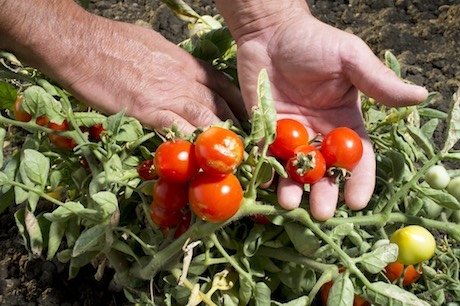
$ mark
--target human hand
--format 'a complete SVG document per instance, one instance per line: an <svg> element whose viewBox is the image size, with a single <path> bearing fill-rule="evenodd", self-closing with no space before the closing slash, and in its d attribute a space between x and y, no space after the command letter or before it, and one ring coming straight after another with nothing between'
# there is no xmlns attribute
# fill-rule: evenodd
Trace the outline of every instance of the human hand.
<svg viewBox="0 0 460 306"><path fill-rule="evenodd" d="M231 119L235 122L246 115L240 92L227 77L206 63L195 58L151 29L107 19L86 12L72 0L61 1L51 0L34 0L34 18L27 18L31 8L25 3L8 0L5 5L6 11L0 13L4 23L0 22L0 47L11 51L27 63L35 67L59 83L82 101L98 110L108 113L115 113L126 108L126 114L138 118L144 125L161 130L164 127L171 127L174 122L182 132L189 133L199 126L205 126L226 119ZM11 28L9 24L18 24ZM49 35L51 28L53 35ZM33 31L34 35L27 35Z"/></svg>
<svg viewBox="0 0 460 306"><path fill-rule="evenodd" d="M363 157L358 165L353 169L351 178L345 182L344 197L347 204L351 209L358 210L366 206L374 190L375 178L375 157L363 123L360 109L359 90L388 106L401 106L415 104L423 101L427 96L427 92L424 88L404 83L376 57L364 42L357 37L324 24L313 17L307 9L296 16L291 15L282 22L255 34L251 33L240 39L238 55L238 70L242 93L248 110L257 103L257 77L260 70L266 67L271 83L271 88L279 119L287 117L300 121L307 127L311 138L318 134L325 135L335 127L344 126L354 129L362 138L364 149ZM338 186L329 178L325 178L311 186L310 201L310 211L317 220L326 220L334 215L339 191ZM303 192L303 186L288 178L279 180L278 197L281 206L287 209L294 209L299 205Z"/></svg>

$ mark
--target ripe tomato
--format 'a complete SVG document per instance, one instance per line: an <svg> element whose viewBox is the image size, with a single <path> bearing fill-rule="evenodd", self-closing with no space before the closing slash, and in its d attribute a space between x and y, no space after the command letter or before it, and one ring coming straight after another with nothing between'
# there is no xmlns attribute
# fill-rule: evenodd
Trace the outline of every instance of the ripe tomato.
<svg viewBox="0 0 460 306"><path fill-rule="evenodd" d="M155 199L150 206L150 216L152 221L160 227L164 228L176 226L181 220L182 216L182 212L179 210L170 210L166 208L160 206L156 204Z"/></svg>
<svg viewBox="0 0 460 306"><path fill-rule="evenodd" d="M166 180L178 182L184 182L188 181L200 170L195 155L195 147L191 142L180 139L174 139L176 140L167 141L161 144L157 149L155 153L154 160L155 171L157 172L158 176Z"/></svg>
<svg viewBox="0 0 460 306"><path fill-rule="evenodd" d="M243 190L236 176L231 173L225 176L216 176L210 175L205 172L200 172L191 180L188 194L190 207L197 216L205 221L214 222L221 222L225 221L234 215L240 207L243 197Z"/></svg>
<svg viewBox="0 0 460 306"><path fill-rule="evenodd" d="M392 282L393 282L401 277L405 268L404 265L398 262L394 262L390 264L385 268L385 274L388 279ZM405 270L403 278L403 283L402 281L403 286L406 286L411 284L418 280L421 275L413 265L408 265L406 269ZM419 264L419 268L421 268L421 264Z"/></svg>
<svg viewBox="0 0 460 306"><path fill-rule="evenodd" d="M176 238L177 239L179 237L189 229L191 222L191 214L190 210L186 210L188 211L183 212L181 218L181 219L174 233L174 238Z"/></svg>
<svg viewBox="0 0 460 306"><path fill-rule="evenodd" d="M89 128L89 140L94 142L98 142L101 141L101 133L105 131L105 130L102 124L96 124L90 127Z"/></svg>
<svg viewBox="0 0 460 306"><path fill-rule="evenodd" d="M417 225L411 225L399 229L393 233L389 242L397 244L399 249L398 254L397 261L402 264L407 265L413 265L429 259L434 255L436 247L436 243L432 234L426 229Z"/></svg>
<svg viewBox="0 0 460 306"><path fill-rule="evenodd" d="M199 166L208 174L221 176L230 173L240 165L242 161L244 153L244 146L242 141L238 135L232 131L221 127L210 127L198 136L195 142L195 148L196 156Z"/></svg>
<svg viewBox="0 0 460 306"><path fill-rule="evenodd" d="M299 147L295 150L295 156L289 159L286 165L286 169L290 177L294 180L300 183L305 184L313 184L323 177L326 171L326 164L324 159L320 151L313 146L307 144Z"/></svg>
<svg viewBox="0 0 460 306"><path fill-rule="evenodd" d="M66 150L70 150L74 148L77 144L72 138L62 136L55 134L49 134L49 137L51 141L57 148ZM67 131L71 129L67 120L65 120L60 124L49 122L48 127L55 131Z"/></svg>
<svg viewBox="0 0 460 306"><path fill-rule="evenodd" d="M330 291L333 285L333 281L332 281L325 283L321 288L320 293L322 304L323 306L327 306L328 305L327 301L329 296ZM361 297L357 295L354 296L353 306L368 306L371 304L365 300Z"/></svg>
<svg viewBox="0 0 460 306"><path fill-rule="evenodd" d="M361 159L363 152L363 145L361 139L357 133L351 129L346 127L340 127L334 129L327 134L322 141L321 150L322 153L326 162L327 167L339 167L351 171Z"/></svg>
<svg viewBox="0 0 460 306"><path fill-rule="evenodd" d="M185 207L188 202L188 185L187 183L167 181L167 180L161 178L156 181L154 186L152 195L156 205L160 206L169 210L180 210Z"/></svg>
<svg viewBox="0 0 460 306"><path fill-rule="evenodd" d="M151 160L144 160L136 169L140 178L143 180L152 180L158 178L158 176L155 170L153 163L153 159L149 159Z"/></svg>
<svg viewBox="0 0 460 306"><path fill-rule="evenodd" d="M285 119L281 119L277 121L276 130L276 136L274 141L270 144L269 148L273 155L283 160L287 160L295 155L295 149L302 145L308 144L309 138L308 133L306 129L301 123L296 120L287 118Z"/></svg>
<svg viewBox="0 0 460 306"><path fill-rule="evenodd" d="M32 118L32 116L22 109L22 96L18 96L15 101L13 109L14 116L16 120L23 122L29 122ZM36 123L41 126L46 126L49 122L48 118L44 115L45 116L41 116L36 119Z"/></svg>

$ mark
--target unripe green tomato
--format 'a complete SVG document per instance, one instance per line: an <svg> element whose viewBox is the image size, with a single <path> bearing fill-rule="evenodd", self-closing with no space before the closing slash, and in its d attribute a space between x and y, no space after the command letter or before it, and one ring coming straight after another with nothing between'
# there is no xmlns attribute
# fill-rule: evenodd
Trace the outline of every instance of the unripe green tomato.
<svg viewBox="0 0 460 306"><path fill-rule="evenodd" d="M428 169L425 175L425 181L429 184L431 188L436 189L443 189L447 187L450 181L450 177L446 170L444 166L440 165L434 165Z"/></svg>
<svg viewBox="0 0 460 306"><path fill-rule="evenodd" d="M436 247L436 243L433 235L425 228L417 225L409 225L394 232L390 239L390 242L397 244L399 249L397 261L405 265L414 265L430 259L434 255Z"/></svg>
<svg viewBox="0 0 460 306"><path fill-rule="evenodd" d="M446 188L446 189L448 192L450 194L460 201L460 176L456 177L454 177L449 183Z"/></svg>

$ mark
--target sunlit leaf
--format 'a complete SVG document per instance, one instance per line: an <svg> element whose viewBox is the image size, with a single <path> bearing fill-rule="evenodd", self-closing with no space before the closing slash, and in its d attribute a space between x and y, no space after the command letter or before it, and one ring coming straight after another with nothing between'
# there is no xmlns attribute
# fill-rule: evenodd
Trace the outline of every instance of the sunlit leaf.
<svg viewBox="0 0 460 306"><path fill-rule="evenodd" d="M457 143L460 138L460 88L453 96L450 110L448 114L447 124L447 136L442 152L446 153Z"/></svg>
<svg viewBox="0 0 460 306"><path fill-rule="evenodd" d="M407 291L400 287L395 285L382 282L372 283L372 287L366 287L365 292L365 298L374 304L379 305L407 306L429 306L430 304L418 298L413 294Z"/></svg>

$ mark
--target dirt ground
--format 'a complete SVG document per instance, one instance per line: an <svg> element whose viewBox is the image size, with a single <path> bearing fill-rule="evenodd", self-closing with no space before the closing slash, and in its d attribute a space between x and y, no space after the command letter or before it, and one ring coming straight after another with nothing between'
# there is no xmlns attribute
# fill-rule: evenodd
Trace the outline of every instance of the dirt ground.
<svg viewBox="0 0 460 306"><path fill-rule="evenodd" d="M418 84L426 86L430 91L440 92L435 101L439 109L446 110L453 94L460 85L460 0L356 0L344 1L308 0L313 14L326 23L355 34L362 38L381 59L386 50L392 51L400 61L404 77ZM68 280L66 266L59 263L40 260L30 261L16 229L11 210L0 215L0 305L48 305L84 306L97 305L128 305L122 293L111 287L109 272L103 281L94 281L92 267L83 270L76 279ZM171 41L178 42L187 37L187 26L173 15L168 9L157 0L109 0L101 1L93 0L90 4L89 10L105 17L122 21L142 24L160 32ZM190 2L200 14L213 14L218 13L210 0Z"/></svg>

